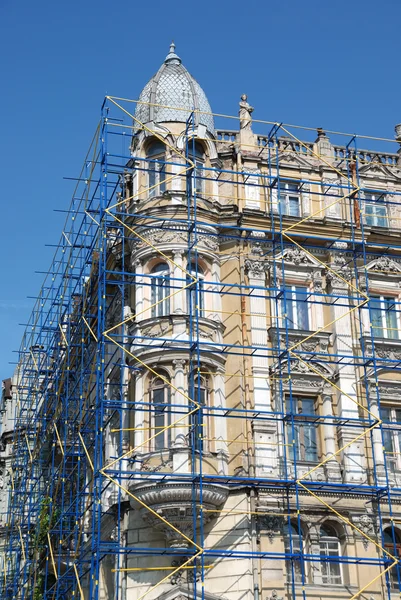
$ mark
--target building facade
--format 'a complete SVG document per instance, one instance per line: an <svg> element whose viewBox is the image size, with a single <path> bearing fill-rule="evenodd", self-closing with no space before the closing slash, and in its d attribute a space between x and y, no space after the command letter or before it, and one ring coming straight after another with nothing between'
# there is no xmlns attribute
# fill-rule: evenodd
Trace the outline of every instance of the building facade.
<svg viewBox="0 0 401 600"><path fill-rule="evenodd" d="M313 140L303 140L292 127L255 120L246 96L241 96L237 130L217 129L206 94L182 64L173 47L134 105L108 97L102 116L98 147L86 162L85 191L62 235L60 282L34 311L35 327L24 338L14 384L3 397L3 423L7 422L4 470L4 598L171 599L256 600L348 598L389 599L400 595L401 492L401 312L401 153L359 150L355 136L337 143L319 127ZM114 149L113 136L123 143L123 151ZM111 116L116 108L126 121Z"/></svg>

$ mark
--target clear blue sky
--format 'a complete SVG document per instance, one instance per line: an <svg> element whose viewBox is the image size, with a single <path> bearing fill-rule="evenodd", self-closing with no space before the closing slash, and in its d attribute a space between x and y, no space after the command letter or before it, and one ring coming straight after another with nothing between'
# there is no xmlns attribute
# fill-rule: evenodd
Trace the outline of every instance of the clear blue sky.
<svg viewBox="0 0 401 600"><path fill-rule="evenodd" d="M62 178L76 176L97 122L104 94L137 98L143 86L161 64L173 38L184 64L205 89L214 112L237 115L239 95L246 92L258 118L387 137L392 137L394 125L401 121L401 68L401 0L262 0L251 2L232 0L179 1L71 0L65 2L50 0L0 0L0 44L2 60L1 129L1 157L2 199L0 249L1 288L0 309L0 379L11 374L22 331L18 324L27 321L33 301L26 298L38 292L43 276L33 272L48 268L52 249L44 247L44 243L57 243L64 217L52 209L68 207L74 183Z"/></svg>

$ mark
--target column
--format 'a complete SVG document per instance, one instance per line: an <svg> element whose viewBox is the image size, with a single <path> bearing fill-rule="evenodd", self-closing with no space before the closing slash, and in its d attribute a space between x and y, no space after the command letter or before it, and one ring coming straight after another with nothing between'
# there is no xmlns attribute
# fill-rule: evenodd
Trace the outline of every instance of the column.
<svg viewBox="0 0 401 600"><path fill-rule="evenodd" d="M336 450L336 432L337 428L333 419L326 419L323 426L324 440L324 457L325 459L335 454ZM322 399L322 413L324 417L333 417L332 401L333 399L332 395L335 388L327 384L323 386ZM325 464L325 468L327 480L341 482L341 473L338 459L334 458Z"/></svg>
<svg viewBox="0 0 401 600"><path fill-rule="evenodd" d="M372 430L373 450L376 469L377 484L382 485L386 485L385 459L384 450L383 451L382 433L380 427L377 427ZM369 397L370 412L379 420L379 414L376 385L369 385L368 391Z"/></svg>
<svg viewBox="0 0 401 600"><path fill-rule="evenodd" d="M353 365L346 362L348 358L352 364L353 346L351 317L349 313L351 305L347 304L348 286L332 273L328 273L327 278L330 283L329 293L335 296L343 296L339 301L332 305L332 319L336 321L334 325L335 329L335 339L334 350L336 354L345 358L344 363L340 364L336 384L340 389L338 401L339 411L339 418L359 420L356 387L356 375ZM364 440L360 439L351 444L342 452L342 462L344 466L344 482L351 483L361 483L366 481L366 468L363 449ZM361 433L360 428L353 428L349 426L341 426L339 430L338 439L340 448L348 444ZM339 271L341 277L351 279L351 274L344 269Z"/></svg>
<svg viewBox="0 0 401 600"><path fill-rule="evenodd" d="M172 427L171 436L171 445L173 452L173 471L185 473L189 472L189 449L188 445L189 421L188 417L182 418L184 415L176 413L171 413L171 422L181 420L176 427ZM190 411L196 406L186 398L188 389L186 384L185 369L185 361L181 359L173 359L174 374L172 383L176 389L171 389L171 405L188 405ZM180 407L179 411L186 410Z"/></svg>
<svg viewBox="0 0 401 600"><path fill-rule="evenodd" d="M210 312L208 317L214 320L215 322L220 323L222 322L222 301L220 291L220 266L217 259L213 261L211 271L211 277L213 284L211 291L211 294L206 294L206 301L210 296L212 305L207 307ZM221 331L217 327L216 343L221 343L222 341Z"/></svg>
<svg viewBox="0 0 401 600"><path fill-rule="evenodd" d="M227 420L222 410L216 410L211 413L212 415L209 420L214 426L208 434L208 438L213 436L209 435L214 431L215 443L215 451L217 452L218 462L218 471L219 475L226 475L228 471L228 458L229 456L227 446ZM217 370L213 377L214 387L214 407L219 408L225 408L225 388L224 371L222 368Z"/></svg>
<svg viewBox="0 0 401 600"><path fill-rule="evenodd" d="M142 320L146 318L144 311L143 284L143 279L141 276L143 273L143 266L141 260L134 260L135 276L135 315L138 316L136 320Z"/></svg>
<svg viewBox="0 0 401 600"><path fill-rule="evenodd" d="M252 368L254 395L254 406L255 410L271 411L271 393L269 381L269 368L267 355L268 341L266 309L266 278L264 261L258 260L247 260L246 265L250 287L251 341L252 346L261 349L253 351L252 360ZM278 438L277 425L274 421L261 421L255 420L253 424L254 428L255 456L257 472L264 476L272 474L277 467L277 443Z"/></svg>
<svg viewBox="0 0 401 600"><path fill-rule="evenodd" d="M186 286L186 275L183 269L183 251L181 250L173 252L173 260L175 264L171 265L173 281L171 283L170 293L174 294L171 300L172 312L175 314L183 314L185 309L185 291L181 290Z"/></svg>
<svg viewBox="0 0 401 600"><path fill-rule="evenodd" d="M146 407L142 404L135 407L134 416L134 425L135 429L134 436L134 447L138 448L138 453L141 454L149 450L144 445L146 431L144 431L145 423L145 414L150 415L149 407ZM150 402L149 394L144 395L144 374L138 373L135 377L135 404L146 402L144 401Z"/></svg>

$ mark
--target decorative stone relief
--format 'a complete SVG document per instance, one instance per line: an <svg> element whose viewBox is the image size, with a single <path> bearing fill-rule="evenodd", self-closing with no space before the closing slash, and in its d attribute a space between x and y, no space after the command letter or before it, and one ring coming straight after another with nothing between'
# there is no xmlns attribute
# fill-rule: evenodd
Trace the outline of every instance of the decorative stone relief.
<svg viewBox="0 0 401 600"><path fill-rule="evenodd" d="M161 457L159 464L151 464L151 458L146 459L142 463L141 470L152 473L156 472L165 471L173 471L173 461L170 459L164 459Z"/></svg>
<svg viewBox="0 0 401 600"><path fill-rule="evenodd" d="M284 261L295 265L308 264L313 264L309 256L303 251L299 248L295 246L294 248L290 248L285 251L283 255Z"/></svg>
<svg viewBox="0 0 401 600"><path fill-rule="evenodd" d="M281 532L282 528L283 521L282 517L274 515L264 514L259 517L260 530L263 530L269 540L270 544L273 544L274 537Z"/></svg>
<svg viewBox="0 0 401 600"><path fill-rule="evenodd" d="M193 562L185 566L189 568L179 570L171 576L170 581L172 585L189 584L200 581L201 577L201 571L200 567L196 568L190 568L194 566ZM172 567L177 568L183 565L188 561L189 557L185 556L182 556L171 561Z"/></svg>
<svg viewBox="0 0 401 600"><path fill-rule="evenodd" d="M200 235L198 239L199 245L207 248L213 251L214 251L218 250L219 246L218 239L214 236Z"/></svg>
<svg viewBox="0 0 401 600"><path fill-rule="evenodd" d="M373 521L369 515L365 513L357 516L352 519L354 523L358 528L358 529L371 538L374 538L376 534L374 525ZM362 536L363 545L365 550L367 550L369 545L369 541L366 537Z"/></svg>
<svg viewBox="0 0 401 600"><path fill-rule="evenodd" d="M367 271L376 271L384 273L390 273L397 274L401 275L401 268L396 262L385 256L381 256L376 260L367 265Z"/></svg>
<svg viewBox="0 0 401 600"><path fill-rule="evenodd" d="M277 590L275 589L274 588L271 592L270 596L267 596L265 600L283 600L283 597L279 596Z"/></svg>
<svg viewBox="0 0 401 600"><path fill-rule="evenodd" d="M200 488L193 490L192 485L184 483L176 484L169 483L165 484L155 483L150 484L142 482L131 485L130 490L143 504L152 508L153 513L139 505L131 499L132 507L140 511L142 516L149 525L162 532L170 547L181 548L188 548L189 540L193 538L194 510L194 500L196 508L196 521L200 510ZM209 510L204 517L205 524L218 514L219 508L225 501L228 495L228 487L217 485L203 485L202 490L202 507ZM173 525L175 529L171 528L169 524ZM156 515L160 515L161 519Z"/></svg>
<svg viewBox="0 0 401 600"><path fill-rule="evenodd" d="M384 341L376 339L374 346L374 350L375 356L384 359L401 360L401 344L399 343L397 344L395 340L387 341L389 340ZM373 347L371 343L366 343L365 349L367 356L373 356Z"/></svg>
<svg viewBox="0 0 401 600"><path fill-rule="evenodd" d="M246 260L245 263L245 268L248 273L249 277L257 279L261 279L264 275L265 271L265 262L260 260Z"/></svg>

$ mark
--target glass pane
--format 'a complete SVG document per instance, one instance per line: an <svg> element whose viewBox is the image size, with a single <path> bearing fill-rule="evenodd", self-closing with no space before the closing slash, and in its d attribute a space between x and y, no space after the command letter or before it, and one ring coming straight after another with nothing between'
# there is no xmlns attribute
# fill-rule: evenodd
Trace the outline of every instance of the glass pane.
<svg viewBox="0 0 401 600"><path fill-rule="evenodd" d="M387 210L385 205L383 204L376 204L375 208L376 216L376 225L379 226L383 227L387 227Z"/></svg>
<svg viewBox="0 0 401 600"><path fill-rule="evenodd" d="M202 193L204 189L204 183L203 176L204 178L203 163L199 160L195 161L196 168L195 177L195 189L197 193Z"/></svg>
<svg viewBox="0 0 401 600"><path fill-rule="evenodd" d="M300 425L298 424L294 424L294 426L293 431L291 427L289 436L290 444L294 439L295 445L294 444L295 451L295 455L297 460L302 460L302 449L300 431Z"/></svg>
<svg viewBox="0 0 401 600"><path fill-rule="evenodd" d="M308 305L306 301L307 295L307 288L303 287L296 287L296 295L295 293L296 301L297 313L298 329L308 330L309 328L308 309Z"/></svg>
<svg viewBox="0 0 401 600"><path fill-rule="evenodd" d="M383 327L382 322L382 310L380 298L374 297L372 295L370 302L370 315L372 327L372 332L374 336L380 337L384 337Z"/></svg>
<svg viewBox="0 0 401 600"><path fill-rule="evenodd" d="M166 168L164 164L160 164L159 167L159 178L160 184L159 189L160 187L160 193L163 193L166 189L165 178L166 180Z"/></svg>
<svg viewBox="0 0 401 600"><path fill-rule="evenodd" d="M288 212L290 216L298 216L300 215L299 206L299 198L295 196L289 196L288 203Z"/></svg>
<svg viewBox="0 0 401 600"><path fill-rule="evenodd" d="M296 328L294 320L293 304L292 295L292 291L291 287L285 287L285 302L283 299L282 303L282 314L287 313L287 323L289 328ZM284 327L286 325L283 319L280 326Z"/></svg>
<svg viewBox="0 0 401 600"><path fill-rule="evenodd" d="M398 339L399 336L397 324L397 311L396 313L397 308L395 302L395 298L385 298L385 307L386 313L385 317L386 319L387 337L393 339Z"/></svg>
<svg viewBox="0 0 401 600"><path fill-rule="evenodd" d="M149 184L149 188L154 188L149 191L149 195L152 196L156 195L156 188L154 187L156 184L156 168L155 163L149 163L148 166L149 172L148 170Z"/></svg>
<svg viewBox="0 0 401 600"><path fill-rule="evenodd" d="M304 460L312 462L316 461L318 456L317 451L317 445L316 426L311 424L303 424L304 434L305 456Z"/></svg>
<svg viewBox="0 0 401 600"><path fill-rule="evenodd" d="M315 403L313 399L309 398L302 398L302 412L305 414L315 414Z"/></svg>
<svg viewBox="0 0 401 600"><path fill-rule="evenodd" d="M382 421L386 422L390 422L391 420L391 410L390 408L381 406L380 410L380 414Z"/></svg>

